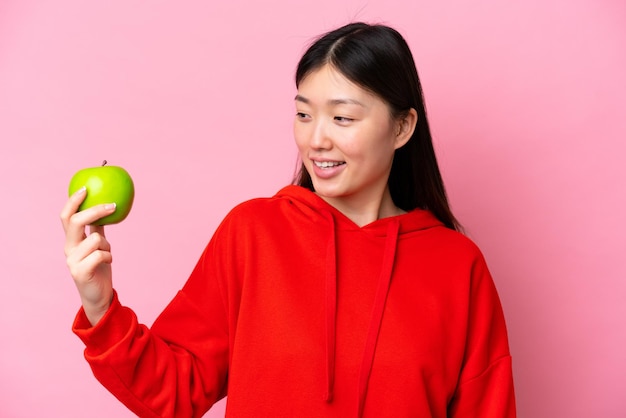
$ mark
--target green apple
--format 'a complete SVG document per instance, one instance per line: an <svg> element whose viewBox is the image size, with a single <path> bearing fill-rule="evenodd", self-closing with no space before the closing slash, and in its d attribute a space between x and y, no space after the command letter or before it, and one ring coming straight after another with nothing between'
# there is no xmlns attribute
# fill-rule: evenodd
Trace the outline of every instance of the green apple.
<svg viewBox="0 0 626 418"><path fill-rule="evenodd" d="M134 185L132 179L126 170L117 166L106 166L106 159L101 166L82 169L74 174L69 185L69 194L70 196L84 186L87 192L85 199L79 207L79 211L101 204L112 203L116 203L116 208L115 212L96 221L93 225L106 225L119 223L125 219L130 212L134 198Z"/></svg>

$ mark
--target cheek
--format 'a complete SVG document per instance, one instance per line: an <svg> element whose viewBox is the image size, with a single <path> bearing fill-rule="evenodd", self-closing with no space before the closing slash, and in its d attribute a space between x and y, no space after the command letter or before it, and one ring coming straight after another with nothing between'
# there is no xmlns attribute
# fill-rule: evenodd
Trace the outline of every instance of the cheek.
<svg viewBox="0 0 626 418"><path fill-rule="evenodd" d="M300 157L305 164L305 166L308 162L306 157L308 153L308 147L307 132L305 127L300 124L296 122L294 125L293 133L294 137L294 141L299 153Z"/></svg>
<svg viewBox="0 0 626 418"><path fill-rule="evenodd" d="M343 144L343 151L347 154L355 158L370 161L377 163L384 162L392 158L395 150L394 139L390 136L388 132L381 130L375 130L374 132L370 131L356 136Z"/></svg>
<svg viewBox="0 0 626 418"><path fill-rule="evenodd" d="M302 149L304 145L304 133L302 128L303 127L299 125L297 121L295 123L294 121L293 132L294 140L298 149Z"/></svg>

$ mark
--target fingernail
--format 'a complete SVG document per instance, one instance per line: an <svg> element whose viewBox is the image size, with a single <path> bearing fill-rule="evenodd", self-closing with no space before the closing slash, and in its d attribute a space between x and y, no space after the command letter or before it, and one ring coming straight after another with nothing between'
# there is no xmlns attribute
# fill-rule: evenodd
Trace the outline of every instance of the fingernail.
<svg viewBox="0 0 626 418"><path fill-rule="evenodd" d="M78 195L84 193L86 191L86 187L84 186L82 187L75 192L75 195Z"/></svg>
<svg viewBox="0 0 626 418"><path fill-rule="evenodd" d="M116 207L116 203L112 203L108 204L105 204L104 208L106 209L104 210L114 210Z"/></svg>

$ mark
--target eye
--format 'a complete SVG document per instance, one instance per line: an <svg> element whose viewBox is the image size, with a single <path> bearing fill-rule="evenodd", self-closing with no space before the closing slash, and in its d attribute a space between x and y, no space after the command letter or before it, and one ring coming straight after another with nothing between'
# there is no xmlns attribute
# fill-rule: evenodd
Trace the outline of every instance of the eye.
<svg viewBox="0 0 626 418"><path fill-rule="evenodd" d="M354 121L354 119L341 116L335 116L334 119L336 121L344 124L349 123Z"/></svg>
<svg viewBox="0 0 626 418"><path fill-rule="evenodd" d="M300 120L306 120L310 119L310 115L307 114L303 112L297 112L296 114L296 118Z"/></svg>

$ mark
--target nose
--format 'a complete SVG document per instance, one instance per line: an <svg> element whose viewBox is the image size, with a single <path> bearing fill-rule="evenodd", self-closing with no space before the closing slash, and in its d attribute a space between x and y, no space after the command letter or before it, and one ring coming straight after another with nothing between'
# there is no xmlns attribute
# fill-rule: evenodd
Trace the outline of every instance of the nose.
<svg viewBox="0 0 626 418"><path fill-rule="evenodd" d="M314 125L311 133L310 140L310 144L311 148L318 150L326 150L332 148L332 142L329 135L328 128L325 123L321 121L317 121Z"/></svg>

